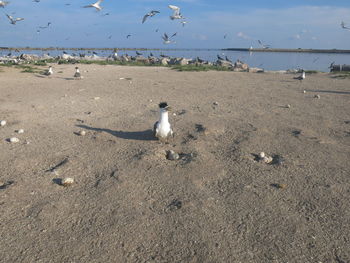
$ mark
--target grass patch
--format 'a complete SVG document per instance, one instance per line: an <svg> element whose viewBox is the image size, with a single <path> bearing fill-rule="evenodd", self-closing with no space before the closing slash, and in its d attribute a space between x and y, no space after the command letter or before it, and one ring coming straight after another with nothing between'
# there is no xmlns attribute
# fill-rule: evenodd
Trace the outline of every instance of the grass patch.
<svg viewBox="0 0 350 263"><path fill-rule="evenodd" d="M308 74L315 74L320 73L320 71L314 70L305 70L305 73Z"/></svg>
<svg viewBox="0 0 350 263"><path fill-rule="evenodd" d="M33 67L29 65L16 65L15 68L22 69L21 72L22 73L39 73L40 71L41 70L35 67Z"/></svg>
<svg viewBox="0 0 350 263"><path fill-rule="evenodd" d="M350 71L342 71L340 72L332 72L331 74L333 75L332 78L338 78L343 79L350 78Z"/></svg>

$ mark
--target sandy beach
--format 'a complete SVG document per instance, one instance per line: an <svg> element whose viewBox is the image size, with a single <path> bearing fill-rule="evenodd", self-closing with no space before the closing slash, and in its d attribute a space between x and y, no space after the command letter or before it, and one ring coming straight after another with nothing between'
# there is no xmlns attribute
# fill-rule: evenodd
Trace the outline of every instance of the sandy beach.
<svg viewBox="0 0 350 263"><path fill-rule="evenodd" d="M73 80L75 65L54 65L54 76L47 77L34 73L22 73L16 68L0 67L0 120L6 120L7 124L0 128L0 262L277 262L350 263L350 78L337 78L328 73L310 74L301 84L293 74L220 72L180 72L163 67L150 67L79 65L84 79ZM161 143L153 138L151 129L158 118L158 104L166 100L173 110L169 118L176 134L169 144ZM257 156L261 151L275 158L270 164L259 161ZM174 161L165 159L169 149L179 153L181 158ZM74 183L66 188L57 182L67 177L74 179ZM16 136L20 142L12 143L7 140ZM15 132L20 129L25 129L21 135ZM84 129L86 136L78 135Z"/></svg>

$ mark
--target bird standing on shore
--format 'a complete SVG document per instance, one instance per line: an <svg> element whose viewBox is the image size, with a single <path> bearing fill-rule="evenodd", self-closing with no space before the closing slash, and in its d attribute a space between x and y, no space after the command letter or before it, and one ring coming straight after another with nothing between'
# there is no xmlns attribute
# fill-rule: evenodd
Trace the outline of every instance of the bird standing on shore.
<svg viewBox="0 0 350 263"><path fill-rule="evenodd" d="M98 0L98 1L92 4L85 6L84 7L84 8L88 8L92 7L96 9L98 11L102 10L102 7L100 5L103 0Z"/></svg>
<svg viewBox="0 0 350 263"><path fill-rule="evenodd" d="M151 11L144 16L142 22L143 24L147 19L148 17L152 17L161 12L154 10L153 10Z"/></svg>
<svg viewBox="0 0 350 263"><path fill-rule="evenodd" d="M53 72L52 66L49 66L49 69L45 71L47 72L43 73L45 74L43 75L50 76L54 73Z"/></svg>
<svg viewBox="0 0 350 263"><path fill-rule="evenodd" d="M173 136L173 131L169 122L168 114L169 110L171 110L167 103L166 102L162 102L159 104L160 114L160 119L154 125L153 133L155 137L159 139L160 140L166 140L171 136Z"/></svg>
<svg viewBox="0 0 350 263"><path fill-rule="evenodd" d="M301 81L299 82L301 82L305 79L306 75L304 70L302 70L301 75L297 77L293 78Z"/></svg>
<svg viewBox="0 0 350 263"><path fill-rule="evenodd" d="M75 67L76 71L74 75L74 78L77 79L82 79L82 77L78 67Z"/></svg>
<svg viewBox="0 0 350 263"><path fill-rule="evenodd" d="M4 8L4 7L10 3L11 2L5 1L0 1L0 7Z"/></svg>

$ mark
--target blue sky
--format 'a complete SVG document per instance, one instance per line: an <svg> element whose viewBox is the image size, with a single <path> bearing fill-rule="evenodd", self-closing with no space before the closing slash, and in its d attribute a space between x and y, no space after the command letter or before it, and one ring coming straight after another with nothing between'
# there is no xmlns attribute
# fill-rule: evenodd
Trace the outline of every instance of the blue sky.
<svg viewBox="0 0 350 263"><path fill-rule="evenodd" d="M260 0L177 0L173 1L153 0L105 0L102 4L104 10L97 12L91 8L80 8L95 1L93 0L42 0L38 3L27 0L9 0L10 4L4 8L0 8L0 46L63 47L99 47L198 48L258 47L258 39L276 48L327 48L350 49L350 30L345 30L340 27L341 20L350 26L350 0L295 0L291 1L273 0L268 1ZM178 20L170 21L171 10L166 6L170 4L181 7L181 11L187 22L183 28ZM171 35L177 31L176 44L164 45L160 36L165 32ZM142 16L150 10L159 10L161 13L147 20L145 24L141 24ZM14 26L9 23L5 13L26 19ZM49 28L36 32L39 26L44 26L49 22L53 23ZM133 35L127 39L128 34Z"/></svg>

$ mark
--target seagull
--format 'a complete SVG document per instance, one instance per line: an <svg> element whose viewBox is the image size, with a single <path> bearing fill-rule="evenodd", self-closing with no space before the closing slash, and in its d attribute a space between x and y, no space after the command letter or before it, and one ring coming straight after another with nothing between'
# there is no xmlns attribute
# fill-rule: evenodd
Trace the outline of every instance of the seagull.
<svg viewBox="0 0 350 263"><path fill-rule="evenodd" d="M39 0L33 0L33 2L39 3L41 1Z"/></svg>
<svg viewBox="0 0 350 263"><path fill-rule="evenodd" d="M155 32L158 32L159 30L160 29L156 29Z"/></svg>
<svg viewBox="0 0 350 263"><path fill-rule="evenodd" d="M142 22L143 24L145 22L148 17L152 17L156 15L156 14L161 12L154 10L153 10L151 11L144 16Z"/></svg>
<svg viewBox="0 0 350 263"><path fill-rule="evenodd" d="M16 22L24 20L24 18L15 18L15 19L11 16L7 14L6 15L10 21L11 24L16 25Z"/></svg>
<svg viewBox="0 0 350 263"><path fill-rule="evenodd" d="M167 139L171 136L173 136L173 131L171 128L171 126L168 119L168 114L169 110L171 110L167 103L166 102L162 102L159 104L160 112L160 119L154 124L153 133L155 137L161 140L166 139Z"/></svg>
<svg viewBox="0 0 350 263"><path fill-rule="evenodd" d="M98 11L100 11L102 8L100 5L103 0L98 0L98 1L92 4L85 6L84 7L84 8L88 8L93 7Z"/></svg>
<svg viewBox="0 0 350 263"><path fill-rule="evenodd" d="M300 80L301 83L303 79L304 81L305 77L305 72L306 71L302 70L301 75L297 77L293 78L299 80Z"/></svg>
<svg viewBox="0 0 350 263"><path fill-rule="evenodd" d="M54 73L53 72L52 66L49 66L49 69L44 73L46 76L50 76Z"/></svg>
<svg viewBox="0 0 350 263"><path fill-rule="evenodd" d="M341 27L344 29L346 29L350 30L350 28L345 25L345 22L342 21L341 23Z"/></svg>
<svg viewBox="0 0 350 263"><path fill-rule="evenodd" d="M229 62L233 62L226 56L225 55L225 60Z"/></svg>
<svg viewBox="0 0 350 263"><path fill-rule="evenodd" d="M126 36L127 39L132 36L130 34Z"/></svg>
<svg viewBox="0 0 350 263"><path fill-rule="evenodd" d="M141 53L137 51L136 50L136 54L139 56L143 55L141 54L143 53Z"/></svg>
<svg viewBox="0 0 350 263"><path fill-rule="evenodd" d="M227 35L226 33L224 36L224 39L226 39Z"/></svg>
<svg viewBox="0 0 350 263"><path fill-rule="evenodd" d="M5 1L0 1L0 7L4 8L4 7L10 3L11 2Z"/></svg>
<svg viewBox="0 0 350 263"><path fill-rule="evenodd" d="M74 78L77 79L82 79L82 77L78 67L75 67L76 71L74 75Z"/></svg>
<svg viewBox="0 0 350 263"><path fill-rule="evenodd" d="M171 21L172 20L177 19L184 19L184 18L180 12L180 8L176 6L172 5L168 5L168 7L174 11L172 16L170 16Z"/></svg>
<svg viewBox="0 0 350 263"><path fill-rule="evenodd" d="M217 56L218 60L225 60L223 58L218 55Z"/></svg>
<svg viewBox="0 0 350 263"><path fill-rule="evenodd" d="M49 22L48 21L47 26L39 26L40 29L45 29L49 27L49 26L53 23Z"/></svg>
<svg viewBox="0 0 350 263"><path fill-rule="evenodd" d="M271 48L270 47L270 45L263 44L261 40L258 40L258 43L265 49Z"/></svg>
<svg viewBox="0 0 350 263"><path fill-rule="evenodd" d="M164 39L163 43L165 44L176 43L170 40L171 38L172 37L176 35L177 33L174 34L169 38L167 34L165 32L164 35L162 37L163 41Z"/></svg>

